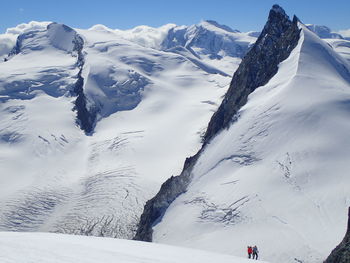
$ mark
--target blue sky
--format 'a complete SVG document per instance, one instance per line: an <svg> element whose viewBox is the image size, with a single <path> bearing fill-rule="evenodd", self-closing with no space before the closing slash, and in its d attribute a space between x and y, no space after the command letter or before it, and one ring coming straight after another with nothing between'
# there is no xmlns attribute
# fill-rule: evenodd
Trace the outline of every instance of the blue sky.
<svg viewBox="0 0 350 263"><path fill-rule="evenodd" d="M350 0L303 0L238 0L174 0L170 1L164 0L129 0L125 1L117 0L82 1L78 0L60 0L56 1L48 0L12 0L2 4L2 12L0 16L0 33L5 32L6 28L11 27L34 20L39 21L53 21L66 24L72 27L87 28L95 24L103 24L111 28L127 29L139 25L148 25L156 27L168 23L174 23L180 25L188 25L197 23L204 19L210 19L242 31L261 30L266 20L269 10L274 3L280 4L291 17L294 13L305 23L311 23L328 26L334 30L350 29Z"/></svg>

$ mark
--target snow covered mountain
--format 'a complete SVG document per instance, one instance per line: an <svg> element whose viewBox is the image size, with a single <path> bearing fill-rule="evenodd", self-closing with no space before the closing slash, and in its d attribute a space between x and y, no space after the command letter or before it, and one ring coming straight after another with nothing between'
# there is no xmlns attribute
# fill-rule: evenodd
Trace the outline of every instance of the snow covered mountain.
<svg viewBox="0 0 350 263"><path fill-rule="evenodd" d="M256 43L247 54L235 73L229 89L221 105L211 119L204 138L204 144L198 153L186 161L181 175L167 180L154 198L147 202L136 238L161 243L174 244L243 256L247 245L256 244L260 249L261 257L272 262L323 262L343 236L346 223L344 213L350 205L349 172L350 144L348 138L350 131L349 103L350 99L350 64L329 45L309 30L295 18L291 22L281 7L275 5L270 12L268 21Z"/></svg>
<svg viewBox="0 0 350 263"><path fill-rule="evenodd" d="M126 238L139 239L203 249L245 257L246 245L259 246L261 257L272 262L321 262L342 238L345 224L344 212L350 204L348 184L349 156L350 46L346 39L334 38L321 39L295 18L291 21L280 6L275 5L270 12L269 19L258 39L256 32L242 33L213 21L203 21L193 26L178 26L170 24L157 28L141 26L126 31L114 30L99 24L87 30L49 22L22 24L0 36L0 127L0 185L5 186L0 193L0 231L39 231ZM46 242L62 251L74 244L85 251L101 255L97 243L74 237L57 238L48 234ZM0 257L17 256L18 242L28 243L43 236L1 233L7 250ZM125 250L108 250L109 256L121 257L120 252L135 251L149 245L135 246L107 239L102 246L120 246ZM145 259L123 254L130 263L148 260L167 262L168 257L154 253ZM82 255L73 253L65 262L75 262ZM224 256L219 261L245 262ZM153 251L169 251L162 246L157 246ZM179 263L194 259L180 256ZM39 250L30 245L26 251ZM183 255L181 251L175 250L174 254Z"/></svg>
<svg viewBox="0 0 350 263"><path fill-rule="evenodd" d="M246 49L256 39L246 34L235 32L212 22L206 32L213 40L217 35L220 43L216 49L206 51L198 42L190 47L198 53L193 53L185 46L172 44L172 49L168 50L162 45L156 46L152 41L162 44L166 35L155 41L153 35L162 35L163 28L136 34L134 38L128 37L131 33L96 26L88 30L74 29L62 24L32 22L8 30L3 39L9 54L0 65L0 184L7 186L0 192L0 231L46 231L127 238L132 238L145 202L157 192L162 182L181 171L183 157L194 154L201 146L201 137L212 114L216 109L228 87L233 72L237 68L243 53L226 55L229 46L238 44ZM190 28L202 28L204 22ZM149 42L140 44L141 37ZM204 54L213 54L219 52L212 58ZM196 36L191 35L191 41L196 41ZM179 27L165 26L170 30Z"/></svg>
<svg viewBox="0 0 350 263"><path fill-rule="evenodd" d="M313 32L321 38L339 39L344 39L344 37L340 34L334 32L333 33L329 27L325 26L310 24L306 24L306 26L309 30Z"/></svg>

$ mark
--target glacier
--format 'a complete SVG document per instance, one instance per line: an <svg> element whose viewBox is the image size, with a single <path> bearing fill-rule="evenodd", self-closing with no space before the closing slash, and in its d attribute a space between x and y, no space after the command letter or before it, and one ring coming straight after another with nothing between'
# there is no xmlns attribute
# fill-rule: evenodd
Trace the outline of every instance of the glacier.
<svg viewBox="0 0 350 263"><path fill-rule="evenodd" d="M0 164L0 185L7 185L0 195L0 231L42 231L126 238L133 238L145 202L157 192L162 182L172 175L178 174L182 167L182 158L197 151L201 143L201 137L212 113L217 107L228 86L232 74L241 60L240 54L226 55L222 58L211 58L205 52L205 47L198 47L197 54L192 51L198 45L171 47L161 45L166 35L159 33L157 46L150 40L155 33L165 29L144 30L130 38L130 32L123 32L96 25L89 29L75 29L62 24L43 22L32 22L7 30L6 36L16 37L8 56L0 64ZM216 37L220 43L219 47L209 52L220 52L236 41L246 48L256 39L246 34L228 31L221 26L211 23L206 30L206 35L198 34L197 38ZM209 25L206 21L191 27L191 41L195 40L197 32ZM150 43L141 45L141 36ZM175 27L165 26L169 30Z"/></svg>

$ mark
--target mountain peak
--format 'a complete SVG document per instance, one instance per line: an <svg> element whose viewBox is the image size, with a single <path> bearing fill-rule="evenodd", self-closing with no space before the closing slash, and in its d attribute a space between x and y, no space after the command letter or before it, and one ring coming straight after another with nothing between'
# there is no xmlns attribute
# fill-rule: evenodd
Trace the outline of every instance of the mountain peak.
<svg viewBox="0 0 350 263"><path fill-rule="evenodd" d="M322 25L308 24L306 24L306 27L317 35L321 38L338 39L343 39L343 35L342 37L340 34L332 32L330 28L326 26Z"/></svg>
<svg viewBox="0 0 350 263"><path fill-rule="evenodd" d="M271 10L270 9L270 13L272 12L280 14L284 16L288 17L285 12L285 11L282 7L277 4L274 4Z"/></svg>
<svg viewBox="0 0 350 263"><path fill-rule="evenodd" d="M237 33L241 31L237 30L234 30L228 26L226 25L219 24L219 23L213 20L206 20L202 21L199 25L203 25L208 24L214 26L218 28L226 31L232 33Z"/></svg>
<svg viewBox="0 0 350 263"><path fill-rule="evenodd" d="M229 125L233 119L239 108L243 106L247 100L247 96L258 87L266 84L276 73L278 69L278 64L288 57L293 48L297 45L300 35L300 31L297 25L297 20L292 22L280 6L274 5L269 14L268 20L262 32L254 45L246 55L234 75L228 91L222 103L215 114L212 117L204 137L204 144L208 143L218 132Z"/></svg>
<svg viewBox="0 0 350 263"><path fill-rule="evenodd" d="M81 46L83 42L83 39L79 36L75 30L67 26L67 25L55 23L52 23L47 26L47 33L50 40L50 43L55 47L59 49L64 50L68 52L71 52L77 49L77 45Z"/></svg>
<svg viewBox="0 0 350 263"><path fill-rule="evenodd" d="M292 22L289 17L285 12L283 8L278 5L273 5L272 9L270 10L267 22L265 25L261 34L261 37L263 37L267 34L272 35L278 37L289 28L292 23Z"/></svg>
<svg viewBox="0 0 350 263"><path fill-rule="evenodd" d="M24 51L28 52L42 50L46 48L51 46L69 53L76 51L81 47L83 43L83 39L79 36L75 30L63 24L53 23L47 24L46 30L38 29L34 28L33 30L26 31L18 35L15 47L12 50L9 54L9 58L10 57Z"/></svg>

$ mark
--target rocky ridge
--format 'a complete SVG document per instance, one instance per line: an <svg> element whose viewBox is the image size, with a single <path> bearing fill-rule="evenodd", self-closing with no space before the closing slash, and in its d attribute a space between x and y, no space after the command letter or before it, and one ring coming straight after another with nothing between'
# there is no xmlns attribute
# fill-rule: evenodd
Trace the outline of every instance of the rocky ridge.
<svg viewBox="0 0 350 263"><path fill-rule="evenodd" d="M152 227L161 220L162 216L171 203L181 194L185 192L188 185L191 180L191 172L198 158L205 147L215 135L230 125L235 120L238 110L246 103L248 95L257 88L267 83L277 72L279 63L286 59L297 44L300 36L300 30L297 25L298 20L295 16L292 22L282 8L275 4L270 11L268 20L261 34L256 42L245 56L234 75L229 89L226 94L222 103L211 119L205 134L202 147L197 154L190 158L186 159L183 171L179 176L172 177L165 182L156 196L147 202L144 209L137 232L134 239L146 241L152 241Z"/></svg>

